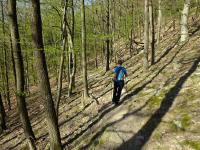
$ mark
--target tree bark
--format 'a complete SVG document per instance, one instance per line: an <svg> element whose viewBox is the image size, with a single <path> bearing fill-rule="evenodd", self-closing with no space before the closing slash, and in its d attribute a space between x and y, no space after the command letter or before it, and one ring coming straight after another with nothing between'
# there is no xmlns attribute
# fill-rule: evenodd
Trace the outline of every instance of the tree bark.
<svg viewBox="0 0 200 150"><path fill-rule="evenodd" d="M63 76L64 64L65 60L66 46L66 41L67 37L65 36L67 36L66 29L66 22L67 8L68 0L65 0L64 2L63 17L62 35L62 48L60 62L59 70L58 83L57 98L56 103L57 101L56 107L57 115L58 117L59 106L62 90L62 82Z"/></svg>
<svg viewBox="0 0 200 150"><path fill-rule="evenodd" d="M72 89L75 88L75 80L76 64L76 59L74 49L74 31L75 23L74 8L74 4L73 0L71 0L71 30L69 26L68 27L68 36L69 52L69 83L68 92L68 96L71 96L72 92Z"/></svg>
<svg viewBox="0 0 200 150"><path fill-rule="evenodd" d="M10 36L10 45L11 53L11 57L12 63L13 73L15 84L15 88L17 88L17 84L16 73L16 69L14 59L14 55L12 42L11 35Z"/></svg>
<svg viewBox="0 0 200 150"><path fill-rule="evenodd" d="M161 2L161 0L159 0L158 5L159 5L158 8L158 18L157 31L157 47L159 47L160 39L161 30L162 16Z"/></svg>
<svg viewBox="0 0 200 150"><path fill-rule="evenodd" d="M110 70L110 65L109 67L110 59L110 41L109 37L107 37L106 42L106 72ZM107 32L107 36L109 36L110 32L110 0L107 0L107 17L106 15L107 19L106 24Z"/></svg>
<svg viewBox="0 0 200 150"><path fill-rule="evenodd" d="M149 35L150 42L151 52L151 64L152 66L155 62L155 35L154 24L154 20L153 5L153 1L151 0L149 0L149 18L150 24L149 33L150 37Z"/></svg>
<svg viewBox="0 0 200 150"><path fill-rule="evenodd" d="M189 14L190 4L191 1L189 0L185 0L184 7L182 12L181 21L181 37L180 41L183 42L187 41L189 37L188 28L188 18Z"/></svg>
<svg viewBox="0 0 200 150"><path fill-rule="evenodd" d="M195 0L196 2L196 11L195 14L197 18L199 14L199 7L200 3L199 0Z"/></svg>
<svg viewBox="0 0 200 150"><path fill-rule="evenodd" d="M40 8L40 1L38 0L31 0L32 2L33 12L32 29L33 43L35 50L35 58L36 62L35 62L37 70L37 74L41 96L45 110L47 128L49 133L50 143L50 149L53 150L61 150L62 148L60 135L58 126L58 122L55 109L53 100L51 92L50 84L48 74L47 66L45 56L43 41L42 28L42 24Z"/></svg>
<svg viewBox="0 0 200 150"><path fill-rule="evenodd" d="M6 44L5 46L5 35L6 37L5 32L5 23L4 12L3 3L1 0L2 19L2 29L3 33L2 42L2 46L4 54L4 68L5 72L4 76L5 82L5 91L6 97L8 108L8 110L11 110L10 95L9 84L8 69L7 56L7 52L5 48Z"/></svg>
<svg viewBox="0 0 200 150"><path fill-rule="evenodd" d="M85 11L85 0L81 0L81 11L82 27L82 61L83 77L84 88L83 97L83 103L84 105L84 100L88 98L89 97L88 90L87 72L87 64L86 59L87 61L86 52L86 26Z"/></svg>
<svg viewBox="0 0 200 150"><path fill-rule="evenodd" d="M149 40L149 9L148 4L149 6L149 0L145 0L145 4L144 15L144 52L143 63L144 63L143 65L145 70L149 69L148 68L148 56Z"/></svg>
<svg viewBox="0 0 200 150"><path fill-rule="evenodd" d="M30 147L30 149L35 149L35 145L33 141L35 138L30 122L28 115L28 112L26 108L25 95L24 84L25 86L24 71L24 67L22 54L21 50L20 39L18 28L17 18L16 9L16 0L8 0L8 14L10 25L11 35L13 48L15 65L16 69L16 78L17 84L16 95L18 110L24 131L25 135L27 139L31 144L29 145Z"/></svg>
<svg viewBox="0 0 200 150"><path fill-rule="evenodd" d="M6 115L4 107L2 100L1 93L0 94L0 136L4 129L5 131L7 129L6 124L6 123L5 119Z"/></svg>

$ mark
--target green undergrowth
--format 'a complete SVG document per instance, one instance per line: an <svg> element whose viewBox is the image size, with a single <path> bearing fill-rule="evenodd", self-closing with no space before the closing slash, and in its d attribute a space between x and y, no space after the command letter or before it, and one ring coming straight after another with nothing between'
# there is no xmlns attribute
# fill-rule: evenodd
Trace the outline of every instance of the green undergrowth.
<svg viewBox="0 0 200 150"><path fill-rule="evenodd" d="M149 107L152 108L159 107L162 102L162 101L165 97L165 95L166 91L161 91L161 92L157 94L152 97L151 96Z"/></svg>
<svg viewBox="0 0 200 150"><path fill-rule="evenodd" d="M200 150L200 141L186 140L183 142L183 145L186 145L190 147L195 150Z"/></svg>
<svg viewBox="0 0 200 150"><path fill-rule="evenodd" d="M172 121L172 124L171 128L173 132L185 131L186 130L190 127L192 118L186 113L185 113L181 114L181 115L177 117L178 118Z"/></svg>

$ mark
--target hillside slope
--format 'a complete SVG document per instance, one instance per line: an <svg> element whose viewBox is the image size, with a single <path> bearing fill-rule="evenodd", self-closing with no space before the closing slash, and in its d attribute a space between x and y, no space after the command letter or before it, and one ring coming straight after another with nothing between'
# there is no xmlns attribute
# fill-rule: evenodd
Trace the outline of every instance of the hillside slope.
<svg viewBox="0 0 200 150"><path fill-rule="evenodd" d="M199 64L200 58L200 38L199 25L194 23L191 29L191 33L189 41L183 45L179 45L179 38L178 31L173 31L169 30L163 38L160 48L156 52L156 64L150 67L149 71L143 71L142 62L143 51L138 54L130 58L126 48L121 48L121 55L125 61L124 65L126 66L129 74L129 80L126 86L127 91L124 92L119 106L115 106L111 103L112 87L112 70L105 74L102 70L96 70L89 75L89 83L91 99L87 101L85 107L81 107L81 97L82 85L80 80L77 81L77 90L73 97L70 98L66 97L67 93L67 84L64 83L63 94L59 110L59 124L63 146L67 149L88 149L103 150L114 149L129 150L145 148L150 150L155 149L184 149L199 149L200 145L200 139L199 135L200 121L199 122L200 111L198 108L200 101L200 87L200 68ZM46 149L48 141L48 135L45 129L44 109L38 93L36 89L30 96L27 101L29 114L35 135L37 139L36 142L38 149ZM14 149L18 150L27 148L25 144L25 140L17 112L16 107L12 111L8 112L8 125L10 129L0 136L0 150ZM57 89L52 83L53 93Z"/></svg>

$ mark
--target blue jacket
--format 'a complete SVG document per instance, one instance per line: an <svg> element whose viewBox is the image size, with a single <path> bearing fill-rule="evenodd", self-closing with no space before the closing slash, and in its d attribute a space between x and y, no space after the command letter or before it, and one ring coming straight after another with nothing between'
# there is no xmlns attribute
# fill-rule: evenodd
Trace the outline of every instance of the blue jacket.
<svg viewBox="0 0 200 150"><path fill-rule="evenodd" d="M122 66L117 66L114 68L114 72L116 76L116 80L119 81L120 81L124 80L124 76L128 74L127 73L126 69Z"/></svg>

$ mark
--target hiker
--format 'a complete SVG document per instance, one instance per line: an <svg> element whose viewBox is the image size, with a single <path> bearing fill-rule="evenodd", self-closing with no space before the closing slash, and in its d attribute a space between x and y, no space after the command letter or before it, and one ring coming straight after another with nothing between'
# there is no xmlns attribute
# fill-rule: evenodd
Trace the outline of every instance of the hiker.
<svg viewBox="0 0 200 150"><path fill-rule="evenodd" d="M114 77L113 79L114 83L113 96L112 101L114 104L118 104L120 99L121 93L124 86L124 81L127 76L127 72L125 68L122 66L123 62L122 60L118 60L117 66L114 69Z"/></svg>

